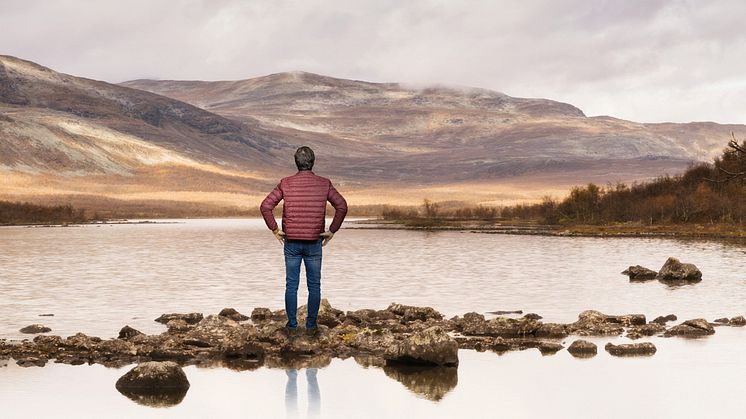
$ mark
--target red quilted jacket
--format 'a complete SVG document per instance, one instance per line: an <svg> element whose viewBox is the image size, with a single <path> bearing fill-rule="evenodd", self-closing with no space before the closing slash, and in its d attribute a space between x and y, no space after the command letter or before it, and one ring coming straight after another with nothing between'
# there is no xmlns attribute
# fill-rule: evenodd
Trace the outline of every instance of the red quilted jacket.
<svg viewBox="0 0 746 419"><path fill-rule="evenodd" d="M267 226L271 230L277 229L277 225L272 211L280 201L284 200L282 220L282 229L285 233L287 239L310 240L318 240L325 227L326 202L329 201L335 209L334 218L328 230L334 233L339 230L347 212L347 203L340 193L333 187L330 180L316 175L311 170L302 170L294 175L282 179L272 192L261 203L260 210Z"/></svg>

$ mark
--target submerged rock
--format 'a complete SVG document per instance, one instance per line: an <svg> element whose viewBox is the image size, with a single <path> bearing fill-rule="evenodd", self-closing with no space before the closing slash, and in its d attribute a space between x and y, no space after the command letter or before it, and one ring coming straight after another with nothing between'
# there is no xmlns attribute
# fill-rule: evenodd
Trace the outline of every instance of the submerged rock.
<svg viewBox="0 0 746 419"><path fill-rule="evenodd" d="M397 342L385 350L384 357L389 363L397 363L421 365L457 366L459 362L458 357L458 343L441 328L436 326L414 334L406 338L402 342Z"/></svg>
<svg viewBox="0 0 746 419"><path fill-rule="evenodd" d="M651 356L656 353L657 349L653 343L649 342L643 342L641 343L625 344L615 345L611 343L606 343L605 349L608 353L614 356Z"/></svg>
<svg viewBox="0 0 746 419"><path fill-rule="evenodd" d="M586 358L595 356L597 353L597 345L591 342L584 340L576 340L568 347L568 351L572 356L580 358Z"/></svg>
<svg viewBox="0 0 746 419"><path fill-rule="evenodd" d="M669 257L668 259L658 272L656 279L663 281L682 282L699 282L702 278L702 272L693 264L680 262L677 258Z"/></svg>
<svg viewBox="0 0 746 419"><path fill-rule="evenodd" d="M638 265L630 266L625 270L620 273L628 276L630 281L634 281L651 280L657 278L658 272L645 267Z"/></svg>
<svg viewBox="0 0 746 419"><path fill-rule="evenodd" d="M243 315L233 308L225 308L220 311L219 316L227 317L228 318L232 320L237 322L244 321L250 319L250 317L248 316Z"/></svg>
<svg viewBox="0 0 746 419"><path fill-rule="evenodd" d="M24 327L19 330L21 333L28 334L34 334L50 332L52 329L48 327L41 324L34 324Z"/></svg>

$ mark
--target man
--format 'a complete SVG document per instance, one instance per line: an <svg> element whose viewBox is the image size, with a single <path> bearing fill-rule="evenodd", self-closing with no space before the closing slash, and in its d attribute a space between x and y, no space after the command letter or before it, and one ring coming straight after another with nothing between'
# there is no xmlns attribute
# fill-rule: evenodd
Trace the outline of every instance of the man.
<svg viewBox="0 0 746 419"><path fill-rule="evenodd" d="M315 157L311 148L303 146L297 149L294 157L298 171L295 175L283 178L277 186L261 203L260 210L267 226L284 246L285 265L286 271L285 306L288 321L286 327L289 334L295 335L297 331L297 293L299 282L301 260L305 264L308 294L306 330L309 335L316 335L318 330L316 322L320 303L322 249L333 237L340 227L347 212L347 203L340 193L332 186L330 180L316 175L312 171ZM326 205L328 200L336 210L328 231L324 232ZM278 227L272 211L282 199L284 202L282 220L282 230Z"/></svg>

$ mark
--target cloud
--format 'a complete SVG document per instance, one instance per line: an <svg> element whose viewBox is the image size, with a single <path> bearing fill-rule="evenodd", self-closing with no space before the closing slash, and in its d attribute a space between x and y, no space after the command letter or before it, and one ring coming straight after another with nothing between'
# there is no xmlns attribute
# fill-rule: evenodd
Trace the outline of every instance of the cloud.
<svg viewBox="0 0 746 419"><path fill-rule="evenodd" d="M712 2L636 0L623 1L585 0L456 1L359 1L133 0L129 2L0 0L0 52L32 60L63 72L114 82L138 78L184 79L240 79L283 71L302 70L340 77L383 82L442 83L491 88L514 96L550 98L572 103L591 115L607 114L643 122L708 120L745 124L746 68L746 32L740 29L742 16L746 16L746 3L737 0Z"/></svg>

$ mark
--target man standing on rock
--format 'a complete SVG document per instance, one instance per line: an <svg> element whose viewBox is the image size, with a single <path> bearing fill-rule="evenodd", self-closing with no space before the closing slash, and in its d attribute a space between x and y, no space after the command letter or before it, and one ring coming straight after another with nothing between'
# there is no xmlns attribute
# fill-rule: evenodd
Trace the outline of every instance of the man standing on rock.
<svg viewBox="0 0 746 419"><path fill-rule="evenodd" d="M297 330L297 293L299 282L301 260L305 265L308 293L306 330L309 335L315 335L318 330L316 322L321 298L321 277L322 249L339 229L347 213L347 203L340 193L333 187L330 180L316 175L312 171L315 159L313 150L305 145L297 149L294 157L298 172L294 175L282 179L272 192L261 203L260 210L267 226L284 246L285 265L286 271L285 308L288 319L286 327L290 334L295 334ZM327 200L331 203L335 210L333 221L325 233L325 217ZM282 222L282 229L278 228L272 210L284 199Z"/></svg>

